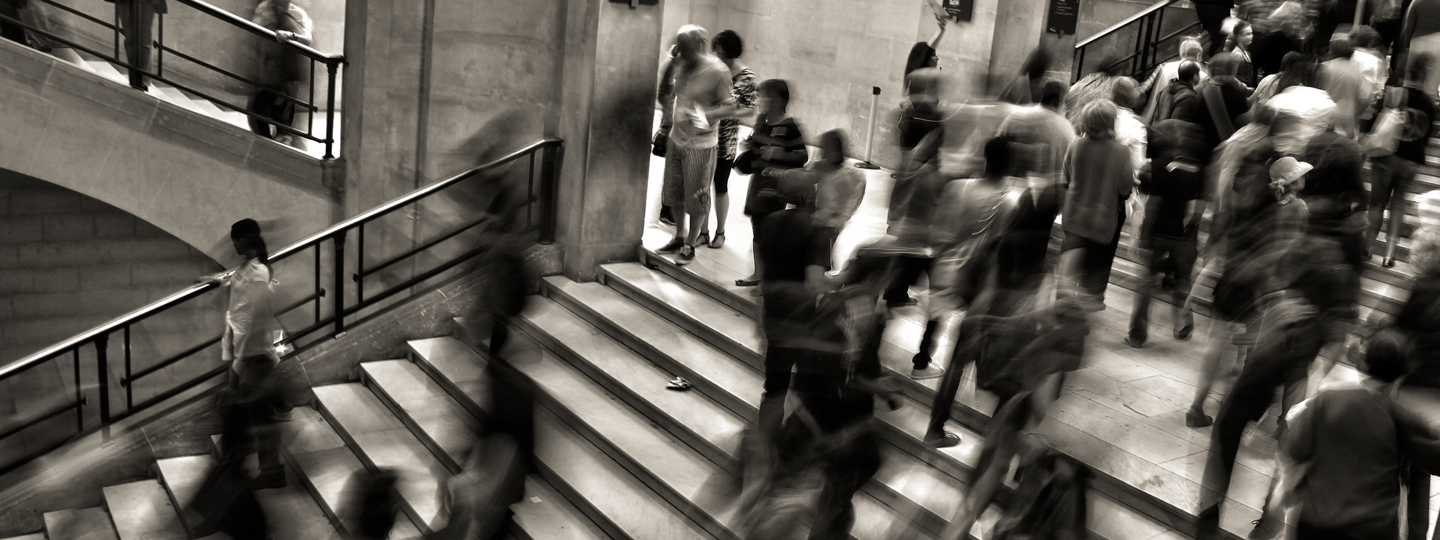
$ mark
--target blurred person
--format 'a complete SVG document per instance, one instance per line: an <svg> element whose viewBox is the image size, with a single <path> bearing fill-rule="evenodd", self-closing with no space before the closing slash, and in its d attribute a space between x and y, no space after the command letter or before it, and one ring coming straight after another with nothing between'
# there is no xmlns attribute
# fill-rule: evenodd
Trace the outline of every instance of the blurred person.
<svg viewBox="0 0 1440 540"><path fill-rule="evenodd" d="M124 37L125 61L129 65L128 72L130 86L143 92L148 90L146 71L151 70L150 61L152 41L152 31L156 14L164 14L168 12L166 0L105 0L115 5L115 23Z"/></svg>
<svg viewBox="0 0 1440 540"><path fill-rule="evenodd" d="M715 122L741 114L731 92L729 71L724 63L708 52L708 41L705 29L694 25L686 25L679 30L677 63L674 69L674 100L666 103L662 115L670 120L667 125L662 119L662 133L668 124L666 158L663 176L662 203L671 207L676 221L676 234L671 241L657 251L663 253L677 253L676 264L688 264L695 256L695 243L703 223L710 211L710 192L717 157L718 135Z"/></svg>
<svg viewBox="0 0 1440 540"><path fill-rule="evenodd" d="M1209 81L1200 83L1196 88L1198 96L1195 122L1203 129L1206 136L1205 143L1213 148L1228 139L1243 123L1240 118L1247 113L1249 108L1248 101L1250 90L1235 78L1235 74L1240 61L1234 53L1224 52L1213 57L1210 64L1213 75Z"/></svg>
<svg viewBox="0 0 1440 540"><path fill-rule="evenodd" d="M1394 267L1394 252L1401 236L1408 203L1404 195L1418 173L1418 169L1426 163L1426 149L1430 137L1435 136L1434 124L1440 111L1431 97L1418 85L1435 69L1427 57L1417 56L1412 58L1402 87L1387 88L1383 106L1386 110L1400 111L1406 120L1393 153L1376 157L1372 160L1371 193L1369 204L1369 220L1365 241L1367 258L1377 238L1384 219L1388 215L1387 241L1381 264L1386 267Z"/></svg>
<svg viewBox="0 0 1440 540"><path fill-rule="evenodd" d="M1408 10L1412 4L1412 0L1397 0L1384 3L1376 7L1371 16L1369 25L1377 31L1377 50L1394 57L1387 64L1397 71L1404 66L1398 62L1403 55L1404 43L1400 41L1400 37Z"/></svg>
<svg viewBox="0 0 1440 540"><path fill-rule="evenodd" d="M1256 1L1257 10L1252 10L1242 17L1251 22L1256 36L1249 49L1257 77L1266 77L1280 72L1283 67L1284 57L1292 52L1299 53L1303 47L1302 39L1305 25L1303 9L1289 9L1298 4L1281 1L1267 0L1263 3Z"/></svg>
<svg viewBox="0 0 1440 540"><path fill-rule="evenodd" d="M1203 30L1209 38L1209 45L1206 52L1208 57L1220 53L1224 45L1226 36L1223 30L1225 20L1230 17L1235 6L1234 0L1196 0L1192 2L1198 19Z"/></svg>
<svg viewBox="0 0 1440 540"><path fill-rule="evenodd" d="M262 69L259 91L250 99L248 110L287 128L293 122L296 110L294 98L298 97L301 82L306 75L307 59L286 44L293 43L309 46L312 42L313 22L304 9L289 0L264 0L256 7L252 22L275 33L276 41L261 41L258 46ZM260 119L250 117L249 122L253 132L289 145L297 144L294 135Z"/></svg>
<svg viewBox="0 0 1440 540"><path fill-rule="evenodd" d="M1368 197L1363 180L1363 157L1356 141L1332 131L1317 135L1306 148L1304 161L1313 165L1315 169L1307 176L1305 189L1301 193L1309 212L1308 233L1335 240L1343 251L1346 263L1359 270L1367 252L1365 241L1366 201Z"/></svg>
<svg viewBox="0 0 1440 540"><path fill-rule="evenodd" d="M362 468L351 475L346 484L344 494L349 500L349 507L358 509L354 515L349 517L346 529L354 540L386 540L400 515L402 500L398 487L403 480L399 471L388 468L380 468L374 471Z"/></svg>
<svg viewBox="0 0 1440 540"><path fill-rule="evenodd" d="M221 531L238 540L265 540L269 538L268 522L254 495L254 490L280 488L286 485L285 471L279 459L279 431L276 425L276 412L280 399L274 381L270 378L273 368L259 363L247 370L247 377L252 380L238 389L222 388L217 396L218 412L222 427L219 463L209 474L184 512L198 516L191 533L201 538ZM246 470L245 461L251 451L257 452L261 473L252 480Z"/></svg>
<svg viewBox="0 0 1440 540"><path fill-rule="evenodd" d="M1131 156L1131 165L1137 169L1146 162L1147 126L1133 110L1134 105L1138 100L1138 84L1134 79L1127 77L1119 77L1115 82L1111 99L1117 108L1116 127L1116 140L1128 148Z"/></svg>
<svg viewBox="0 0 1440 540"><path fill-rule="evenodd" d="M819 141L820 158L807 164L804 169L768 169L761 174L781 179L796 179L816 187L816 208L812 217L818 223L830 229L837 235L846 225L859 207L864 195L866 184L864 174L857 168L845 166L845 135L843 130L831 130L822 134Z"/></svg>
<svg viewBox="0 0 1440 540"><path fill-rule="evenodd" d="M899 122L897 126L898 130L899 145L902 153L910 152L928 133L938 127L941 121L941 99L940 95L941 77L940 71L935 68L922 68L906 76L906 96L901 105Z"/></svg>
<svg viewBox="0 0 1440 540"><path fill-rule="evenodd" d="M427 539L432 540L500 540L510 534L512 512L510 506L524 499L525 476L532 470L531 457L534 451L534 396L524 375L506 362L492 361L486 364L486 374L490 387L487 410L493 412L485 424L460 473L441 485L442 508L448 511L447 526Z"/></svg>
<svg viewBox="0 0 1440 540"><path fill-rule="evenodd" d="M786 208L786 203L777 196L774 175L755 174L771 169L801 168L806 162L808 153L799 124L786 112L790 97L789 86L784 80L768 79L758 86L758 115L751 137L745 141L748 149L737 157L735 169L742 174L751 174L743 211L750 218L753 231L760 231L767 216ZM764 259L759 256L757 235L755 257L755 272L749 277L736 280L736 286L751 287L759 284L764 274Z"/></svg>
<svg viewBox="0 0 1440 540"><path fill-rule="evenodd" d="M1038 440L1024 435L1044 421L1048 406L1058 396L1066 372L1078 369L1089 329L1084 310L1066 299L1051 306L1007 317L984 315L975 318L985 334L993 334L995 340L1013 341L1020 346L1008 348L1014 355L995 360L1005 366L989 377L986 384L1001 397L995 415L987 428L984 448L968 483L969 491L940 537L949 540L968 539L974 524L995 499L1014 458L1018 458L1023 467L1038 458L1047 449ZM1044 531L1062 535L1061 531Z"/></svg>
<svg viewBox="0 0 1440 540"><path fill-rule="evenodd" d="M674 97L674 76L679 50L678 43L673 43L661 62L658 80L656 106L662 111L656 133L652 136L652 155L662 158L666 157L668 134L671 128L671 118L663 114L668 104L673 103ZM658 219L658 223L672 227L676 224L673 216L671 207L661 204Z"/></svg>
<svg viewBox="0 0 1440 540"><path fill-rule="evenodd" d="M1359 116L1369 107L1372 90L1362 71L1362 66L1353 59L1354 49L1347 39L1338 39L1329 44L1330 58L1321 65L1319 76L1322 82L1322 88L1336 104L1334 127L1347 136L1359 139Z"/></svg>
<svg viewBox="0 0 1440 540"><path fill-rule="evenodd" d="M1352 30L1348 39L1353 49L1351 59L1357 63L1370 91L1369 101L1364 104L1366 109L1379 97L1379 93L1383 90L1387 75L1386 55L1380 51L1380 37L1378 32L1370 26L1359 26Z"/></svg>
<svg viewBox="0 0 1440 540"><path fill-rule="evenodd" d="M932 311L953 311L965 307L966 318L961 321L954 354L945 369L931 412L929 425L923 441L939 449L959 445L960 436L944 429L961 382L964 366L977 359L963 345L979 330L975 324L965 322L980 315L1012 316L1027 295L995 290L994 280L997 247L1013 221L1019 201L1026 186L1011 175L1012 140L997 136L987 142L984 149L985 171L982 177L949 182L941 195L941 205L948 210L937 216L932 232L938 257L931 276L932 304L941 304L941 309ZM921 339L923 346L914 361L917 369L929 362L928 345L937 326L927 325L927 335Z"/></svg>
<svg viewBox="0 0 1440 540"><path fill-rule="evenodd" d="M1043 86L1047 83L1047 75L1052 63L1051 55L1042 47L1036 47L1027 57L1018 75L1001 90L998 100L1017 105L1030 105L1036 103L1040 100Z"/></svg>
<svg viewBox="0 0 1440 540"><path fill-rule="evenodd" d="M1337 106L1328 93L1319 87L1318 66L1311 62L1301 62L1285 73L1277 84L1281 90L1266 103L1277 110L1277 115L1286 121L1278 122L1272 129L1275 147L1281 154L1291 156L1302 156L1311 139L1334 126Z"/></svg>
<svg viewBox="0 0 1440 540"><path fill-rule="evenodd" d="M1149 196L1139 237L1142 248L1148 251L1145 277L1136 293L1126 344L1139 348L1148 340L1148 314L1154 289L1170 290L1173 296L1172 327L1174 338L1181 341L1188 340L1193 329L1193 318L1185 300L1189 295L1194 265L1198 254L1198 233L1200 218L1204 212L1204 166L1209 160L1210 146L1201 127L1176 120L1165 120L1151 129L1148 149L1151 159L1147 173L1142 171L1139 191Z"/></svg>
<svg viewBox="0 0 1440 540"><path fill-rule="evenodd" d="M1076 128L1077 134L1080 130L1078 118L1083 107L1097 99L1110 99L1113 94L1113 86L1116 79L1124 75L1126 63L1120 60L1121 56L1117 53L1112 52L1102 56L1097 64L1100 68L1072 84L1065 98L1065 115Z"/></svg>
<svg viewBox="0 0 1440 540"><path fill-rule="evenodd" d="M1398 389L1409 370L1415 349L1405 332L1385 328L1368 340L1361 380L1328 388L1291 410L1280 446L1288 491L1299 508L1296 525L1296 540L1328 539L1351 540L1401 537L1401 487L1407 483L1406 470L1431 471L1440 470L1440 433L1395 402ZM1424 530L1410 530L1410 538L1424 538ZM1423 511L1418 518L1423 522L1428 516ZM1409 485L1412 492L1420 486Z"/></svg>
<svg viewBox="0 0 1440 540"><path fill-rule="evenodd" d="M1416 354L1412 360L1410 373L1400 387L1399 400L1404 408L1418 415L1430 429L1440 429L1440 230L1432 224L1424 224L1412 236L1410 263L1415 272L1410 296L1395 317L1393 325L1414 343ZM1429 528L1430 489L1431 475L1437 471L1413 471L1409 476L1411 495L1408 504L1408 524L1409 538L1427 538L1426 532ZM1434 204L1428 203L1421 208L1421 215L1435 215ZM1433 192L1421 198L1434 200Z"/></svg>
<svg viewBox="0 0 1440 540"><path fill-rule="evenodd" d="M16 23L11 22L0 18L0 38L7 39L22 44L27 44L25 28ZM17 21L21 20L21 8L25 5L27 0L0 0L0 16L8 17Z"/></svg>
<svg viewBox="0 0 1440 540"><path fill-rule="evenodd" d="M257 221L248 218L232 223L230 235L234 250L245 260L236 269L214 275L202 277L199 281L229 288L225 326L221 341L221 360L232 365L228 376L230 388L238 389L246 381L246 370L251 367L271 366L278 362L278 352L275 347L279 332L272 303L275 282L269 260L269 253Z"/></svg>
<svg viewBox="0 0 1440 540"><path fill-rule="evenodd" d="M1236 55L1237 63L1235 74L1236 79L1248 89L1253 88L1257 82L1256 71L1249 49L1254 40L1254 30L1251 24L1243 19L1235 21L1228 34L1223 51Z"/></svg>
<svg viewBox="0 0 1440 540"><path fill-rule="evenodd" d="M1433 97L1440 95L1440 69L1434 69L1435 62L1440 61L1440 0L1414 0L1407 9L1400 37L1404 50L1405 64L1400 64L1392 60L1392 70L1398 71L1399 66L1408 64L1411 71L1415 70L1415 63L1419 57L1428 57L1431 69L1416 81L1421 90ZM1392 55L1398 58L1402 55Z"/></svg>
<svg viewBox="0 0 1440 540"><path fill-rule="evenodd" d="M1142 116L1148 120L1154 117L1155 108L1159 100L1160 93L1164 91L1170 83L1177 79L1179 66L1186 61L1194 62L1198 65L1202 63L1203 46L1198 38L1188 37L1179 44L1179 58L1165 63L1156 68L1146 80L1139 87L1140 94L1150 96ZM1209 76L1208 72L1202 67L1200 72L1201 82L1208 80Z"/></svg>
<svg viewBox="0 0 1440 540"><path fill-rule="evenodd" d="M1065 234L1061 249L1060 274L1063 280L1062 295L1078 294L1084 298L1083 304L1091 311L1102 310L1111 267L1125 218L1124 203L1132 191L1135 171L1126 148L1115 140L1117 108L1111 101L1103 99L1087 104L1080 118L1084 133L1070 148L1064 167L1063 185L1067 191L1062 213L1062 228Z"/></svg>
<svg viewBox="0 0 1440 540"><path fill-rule="evenodd" d="M1319 57L1325 56L1334 36L1336 30L1343 26L1348 28L1355 19L1358 0L1329 0L1319 4L1312 32L1304 47L1308 56Z"/></svg>
<svg viewBox="0 0 1440 540"><path fill-rule="evenodd" d="M1017 109L1000 125L999 136L1011 138L1016 144L1027 146L1030 150L1029 166L1025 169L1030 177L1040 179L1043 186L1055 185L1059 182L1065 155L1075 138L1073 128L1059 111L1068 87L1060 81L1048 81L1041 91L1038 105Z"/></svg>
<svg viewBox="0 0 1440 540"><path fill-rule="evenodd" d="M738 133L741 117L721 119L719 125L717 162L713 181L715 217L715 232L712 238L709 232L709 213L701 227L701 232L697 242L715 250L723 247L725 240L725 230L730 204L728 188L733 166L737 156ZM712 52L729 70L731 77L731 93L738 109L755 109L758 100L756 76L751 69L738 61L744 51L743 42L738 34L731 30L724 30L716 35L712 42Z"/></svg>
<svg viewBox="0 0 1440 540"><path fill-rule="evenodd" d="M1198 64L1193 62L1183 62L1178 69L1176 80L1172 81L1165 89L1160 102L1157 106L1152 123L1170 119L1175 119L1191 123L1197 122L1197 112L1199 101L1198 94L1195 89L1200 80L1200 68Z"/></svg>
<svg viewBox="0 0 1440 540"><path fill-rule="evenodd" d="M1248 100L1252 107L1268 102L1280 89L1279 83L1286 70L1299 69L1294 67L1304 62L1304 56L1298 52L1289 52L1283 57L1280 70L1266 75L1258 84Z"/></svg>

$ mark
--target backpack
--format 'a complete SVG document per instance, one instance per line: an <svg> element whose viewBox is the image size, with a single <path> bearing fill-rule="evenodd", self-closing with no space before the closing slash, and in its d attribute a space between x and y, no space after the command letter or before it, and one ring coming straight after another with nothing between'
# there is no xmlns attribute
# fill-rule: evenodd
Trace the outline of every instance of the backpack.
<svg viewBox="0 0 1440 540"><path fill-rule="evenodd" d="M1037 460L1022 467L1018 473L1020 485L1005 512L995 526L991 537L995 540L1081 540L1088 537L1085 481L1089 474L1087 470L1069 458L1053 450L1047 450Z"/></svg>

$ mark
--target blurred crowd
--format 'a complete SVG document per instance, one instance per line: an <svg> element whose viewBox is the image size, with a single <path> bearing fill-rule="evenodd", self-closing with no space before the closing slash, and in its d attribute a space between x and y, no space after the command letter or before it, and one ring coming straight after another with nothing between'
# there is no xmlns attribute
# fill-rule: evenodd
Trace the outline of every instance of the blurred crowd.
<svg viewBox="0 0 1440 540"><path fill-rule="evenodd" d="M1073 84L1050 79L1052 61L1039 49L996 97L964 95L955 77L937 66L947 15L936 8L937 34L911 49L897 128L901 157L888 198L888 235L851 253L837 253L834 244L875 182L847 163L845 132L832 130L810 139L787 106L801 89L782 79L763 79L742 62L743 42L737 33L684 26L661 69L661 123L652 153L664 159L661 223L676 227L672 240L658 250L687 265L701 248L723 246L731 172L750 176L743 209L754 230L754 274L735 282L763 300L765 380L758 427L746 437L743 483L737 491L750 539L792 535L807 501L813 501L809 538L846 538L855 519L850 500L881 466L872 417L881 408L898 407L900 382L882 375L881 336L899 311L919 304L926 323L908 374L915 380L939 379L924 442L939 449L960 444L962 437L945 429L958 393L974 386L999 398L980 461L942 538L965 538L1018 462L1020 489L993 533L999 537L1071 538L1084 536L1084 469L1028 434L1044 420L1068 373L1083 366L1091 319L1103 309L1122 237L1140 266L1125 344L1140 349L1152 341L1150 309L1157 295L1168 308L1171 339L1185 341L1195 333L1197 300L1209 306L1207 348L1184 425L1212 429L1197 538L1220 538L1220 510L1246 427L1280 402L1274 482L1250 538L1273 538L1285 529L1286 511L1296 539L1422 538L1428 534L1429 477L1440 465L1440 360L1432 343L1440 333L1439 193L1414 196L1434 127L1440 75L1440 0L1375 1L1361 18L1352 2L1194 0L1203 33L1180 41L1171 60L1135 74L1132 61L1106 57ZM1360 317L1361 274L1367 267L1408 279L1412 293L1397 314ZM1321 385L1340 359L1357 367L1359 381ZM1220 381L1229 381L1217 411L1205 408ZM1409 265L1395 268L1400 250L1409 250Z"/></svg>

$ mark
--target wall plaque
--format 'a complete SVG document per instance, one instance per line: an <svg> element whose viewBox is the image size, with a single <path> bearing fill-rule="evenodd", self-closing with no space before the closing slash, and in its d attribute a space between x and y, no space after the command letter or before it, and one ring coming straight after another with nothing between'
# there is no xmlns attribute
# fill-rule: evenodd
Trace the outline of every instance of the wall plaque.
<svg viewBox="0 0 1440 540"><path fill-rule="evenodd" d="M1046 32L1064 35L1074 35L1076 30L1078 21L1078 14L1081 0L1048 0L1047 25Z"/></svg>

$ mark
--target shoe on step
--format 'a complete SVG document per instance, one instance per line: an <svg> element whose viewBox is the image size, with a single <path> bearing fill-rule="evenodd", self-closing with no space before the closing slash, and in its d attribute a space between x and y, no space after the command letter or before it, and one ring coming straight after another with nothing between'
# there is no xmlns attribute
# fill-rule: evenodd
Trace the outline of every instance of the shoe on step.
<svg viewBox="0 0 1440 540"><path fill-rule="evenodd" d="M912 369L910 376L913 380L923 380L939 378L945 373L945 369L939 366L931 365L922 369Z"/></svg>
<svg viewBox="0 0 1440 540"><path fill-rule="evenodd" d="M924 443L934 448L947 448L957 446L961 443L962 439L958 434L947 431L937 435L933 434L927 434L924 439Z"/></svg>
<svg viewBox="0 0 1440 540"><path fill-rule="evenodd" d="M688 264L693 261L695 255L694 246L686 244L682 246L678 253L677 264L682 265Z"/></svg>
<svg viewBox="0 0 1440 540"><path fill-rule="evenodd" d="M1138 340L1133 337L1128 336L1122 341L1127 345L1133 348L1142 348L1144 344L1144 340Z"/></svg>
<svg viewBox="0 0 1440 540"><path fill-rule="evenodd" d="M717 231L708 244L708 247L712 249L719 249L724 246L725 240L725 233L722 231Z"/></svg>
<svg viewBox="0 0 1440 540"><path fill-rule="evenodd" d="M1187 411L1185 417L1186 426L1190 428L1202 428L1207 427L1213 424L1213 418L1200 412L1192 411Z"/></svg>
<svg viewBox="0 0 1440 540"><path fill-rule="evenodd" d="M657 253L671 253L680 250L684 245L683 240L679 237L675 237L668 243L656 250Z"/></svg>
<svg viewBox="0 0 1440 540"><path fill-rule="evenodd" d="M1269 540L1278 536L1284 529L1284 524L1278 520L1262 514L1261 519L1251 521L1255 526L1247 536L1248 540Z"/></svg>
<svg viewBox="0 0 1440 540"><path fill-rule="evenodd" d="M694 244L695 246L708 245L710 241L710 237L708 231L701 233Z"/></svg>

